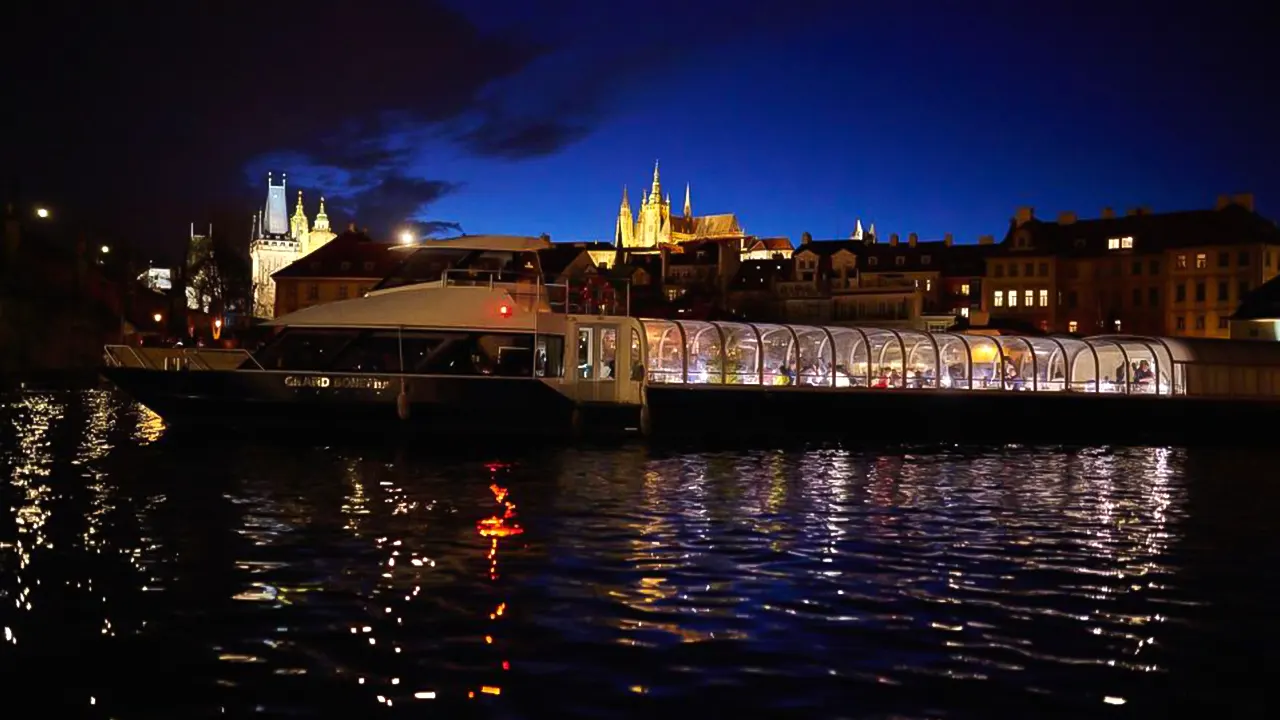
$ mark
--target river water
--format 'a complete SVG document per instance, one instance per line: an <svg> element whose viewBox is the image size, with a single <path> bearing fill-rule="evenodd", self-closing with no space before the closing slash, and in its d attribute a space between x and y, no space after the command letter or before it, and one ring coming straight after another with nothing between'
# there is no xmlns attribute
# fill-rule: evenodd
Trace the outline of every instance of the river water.
<svg viewBox="0 0 1280 720"><path fill-rule="evenodd" d="M1276 526L1278 451L1145 448L909 448L874 452L831 447L737 450L625 446L574 448L315 448L244 443L229 437L169 438L159 418L108 391L12 394L0 397L0 683L15 718L38 712L113 718L279 717L731 717L1139 717L1170 714L1261 717L1279 635L1272 589L1280 552Z"/></svg>

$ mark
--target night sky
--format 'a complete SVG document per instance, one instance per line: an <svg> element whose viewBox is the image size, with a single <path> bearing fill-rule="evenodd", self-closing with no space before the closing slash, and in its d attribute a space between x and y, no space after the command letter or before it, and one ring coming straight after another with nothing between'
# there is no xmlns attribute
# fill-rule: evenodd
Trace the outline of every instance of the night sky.
<svg viewBox="0 0 1280 720"><path fill-rule="evenodd" d="M690 181L695 213L737 212L748 233L843 238L859 217L881 231L973 242L982 233L1002 235L1016 206L1033 205L1043 217L1068 209L1095 218L1103 206L1175 209L1211 206L1217 194L1253 191L1264 215L1280 210L1272 62L1266 58L1276 30L1264 3L1214 2L1211 14L1158 15L1147 2L785 2L552 0L532 2L274 0L262 2L68 3L20 1L5 22L6 111L0 174L26 201L53 205L59 220L131 237L163 254L179 247L191 220L248 243L250 216L264 200L266 170L288 171L291 191L306 190L310 216L322 191L336 226L353 220L386 237L407 218L458 225L468 233L551 234L557 240L610 239L624 183L635 205L657 159L677 210Z"/></svg>

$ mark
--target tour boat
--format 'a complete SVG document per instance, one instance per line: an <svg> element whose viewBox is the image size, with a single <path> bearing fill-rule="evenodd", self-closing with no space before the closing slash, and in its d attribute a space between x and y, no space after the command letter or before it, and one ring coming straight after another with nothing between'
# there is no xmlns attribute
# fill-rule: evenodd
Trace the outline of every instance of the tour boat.
<svg viewBox="0 0 1280 720"><path fill-rule="evenodd" d="M589 425L594 429L643 429L642 324L626 313L627 294L598 293L590 298L543 279L539 251L551 247L545 239L507 236L471 236L391 249L406 255L395 271L362 297L308 307L269 321L279 332L258 351L107 346L104 376L173 426L242 428L272 432L337 430L355 432L413 428L442 433L498 433L543 434Z"/></svg>
<svg viewBox="0 0 1280 720"><path fill-rule="evenodd" d="M1233 439L1272 425L1280 395L1280 344L1120 336L996 336L848 326L818 326L637 318L629 313L629 294L598 283L575 288L546 282L538 253L551 246L541 238L474 236L398 248L405 256L395 271L362 297L308 307L272 320L279 333L258 351L107 346L104 376L174 426L251 429L266 437L296 433L467 435L536 435L602 431L725 438L833 435L878 441L1077 442L1183 442L1230 426Z"/></svg>

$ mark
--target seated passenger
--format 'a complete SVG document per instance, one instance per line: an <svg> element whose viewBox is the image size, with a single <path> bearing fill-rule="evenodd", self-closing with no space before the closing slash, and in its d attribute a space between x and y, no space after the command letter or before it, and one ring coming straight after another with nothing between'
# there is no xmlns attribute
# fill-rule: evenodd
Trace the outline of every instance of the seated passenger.
<svg viewBox="0 0 1280 720"><path fill-rule="evenodd" d="M1026 385L1020 376L1015 366L1011 360L1006 359L1005 370L1005 386L1016 391L1024 390Z"/></svg>
<svg viewBox="0 0 1280 720"><path fill-rule="evenodd" d="M1133 382L1136 384L1150 384L1154 379L1154 374L1147 360L1141 360L1133 373Z"/></svg>

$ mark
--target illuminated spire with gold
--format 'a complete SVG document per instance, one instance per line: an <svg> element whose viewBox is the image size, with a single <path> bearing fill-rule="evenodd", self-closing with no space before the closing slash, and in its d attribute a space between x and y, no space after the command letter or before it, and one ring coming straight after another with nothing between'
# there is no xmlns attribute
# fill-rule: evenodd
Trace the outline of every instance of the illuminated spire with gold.
<svg viewBox="0 0 1280 720"><path fill-rule="evenodd" d="M655 165L653 174L652 185L650 192L650 200L656 203L660 201L662 197L659 173L659 164L657 160L655 160Z"/></svg>
<svg viewBox="0 0 1280 720"><path fill-rule="evenodd" d="M316 217L314 227L315 231L327 232L331 232L329 220L325 210L325 199L322 195L320 199L319 211Z"/></svg>
<svg viewBox="0 0 1280 720"><path fill-rule="evenodd" d="M299 189L295 212L290 220L290 235L293 240L301 240L308 232L308 221L305 214L303 206L303 193Z"/></svg>
<svg viewBox="0 0 1280 720"><path fill-rule="evenodd" d="M687 183L686 187L686 191L683 208L683 215L686 219L692 217L691 202L691 184Z"/></svg>

